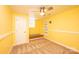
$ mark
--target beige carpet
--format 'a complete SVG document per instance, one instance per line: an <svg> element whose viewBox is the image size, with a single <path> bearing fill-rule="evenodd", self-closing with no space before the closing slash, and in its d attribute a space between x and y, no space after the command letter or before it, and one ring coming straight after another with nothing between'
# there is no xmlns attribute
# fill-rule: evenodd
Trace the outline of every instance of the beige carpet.
<svg viewBox="0 0 79 59"><path fill-rule="evenodd" d="M76 54L76 52L70 50L63 47L52 42L43 38L36 38L38 39L30 40L30 43L29 44L25 44L13 47L13 50L12 48L11 54Z"/></svg>

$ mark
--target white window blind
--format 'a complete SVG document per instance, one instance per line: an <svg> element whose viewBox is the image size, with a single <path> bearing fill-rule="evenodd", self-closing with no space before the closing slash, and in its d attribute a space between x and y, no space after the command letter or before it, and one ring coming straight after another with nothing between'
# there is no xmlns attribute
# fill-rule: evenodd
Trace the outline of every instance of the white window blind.
<svg viewBox="0 0 79 59"><path fill-rule="evenodd" d="M30 16L29 21L29 26L30 28L34 28L35 26L35 17L34 16Z"/></svg>

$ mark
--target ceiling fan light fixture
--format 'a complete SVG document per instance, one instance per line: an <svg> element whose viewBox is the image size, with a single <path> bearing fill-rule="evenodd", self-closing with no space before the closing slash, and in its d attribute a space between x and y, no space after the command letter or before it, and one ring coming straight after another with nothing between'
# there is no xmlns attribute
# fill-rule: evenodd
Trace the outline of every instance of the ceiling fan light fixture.
<svg viewBox="0 0 79 59"><path fill-rule="evenodd" d="M46 14L44 12L40 12L40 15L43 16Z"/></svg>
<svg viewBox="0 0 79 59"><path fill-rule="evenodd" d="M45 15L45 7L41 7L40 10L40 15L43 16Z"/></svg>

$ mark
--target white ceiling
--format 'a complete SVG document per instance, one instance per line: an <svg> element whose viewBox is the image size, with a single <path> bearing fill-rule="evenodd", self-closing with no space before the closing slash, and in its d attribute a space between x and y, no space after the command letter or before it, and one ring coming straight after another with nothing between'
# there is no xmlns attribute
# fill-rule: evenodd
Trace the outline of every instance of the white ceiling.
<svg viewBox="0 0 79 59"><path fill-rule="evenodd" d="M43 6L47 9L50 7L53 7L53 10L49 11L46 11L46 14L51 14L49 13L54 14L55 14L65 11L63 10L67 10L76 6L71 5L14 5L10 7L12 8L12 10L17 13L26 14L30 12L28 11L32 11L32 12L35 16L37 18L41 18L40 13L40 7L44 7Z"/></svg>

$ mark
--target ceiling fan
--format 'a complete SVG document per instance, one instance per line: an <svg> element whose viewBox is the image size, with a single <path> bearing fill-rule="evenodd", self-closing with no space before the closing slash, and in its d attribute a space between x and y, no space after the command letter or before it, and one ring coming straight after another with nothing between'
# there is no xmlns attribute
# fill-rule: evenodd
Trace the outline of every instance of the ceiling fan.
<svg viewBox="0 0 79 59"><path fill-rule="evenodd" d="M39 10L34 11L36 10L31 10L31 12L34 12L32 13L36 12L40 13L40 16L45 16L45 13L50 11L53 10L53 7L39 7Z"/></svg>
<svg viewBox="0 0 79 59"><path fill-rule="evenodd" d="M40 8L40 14L41 16L45 16L45 13L50 11L53 10L53 7L47 7L49 8L41 7Z"/></svg>

